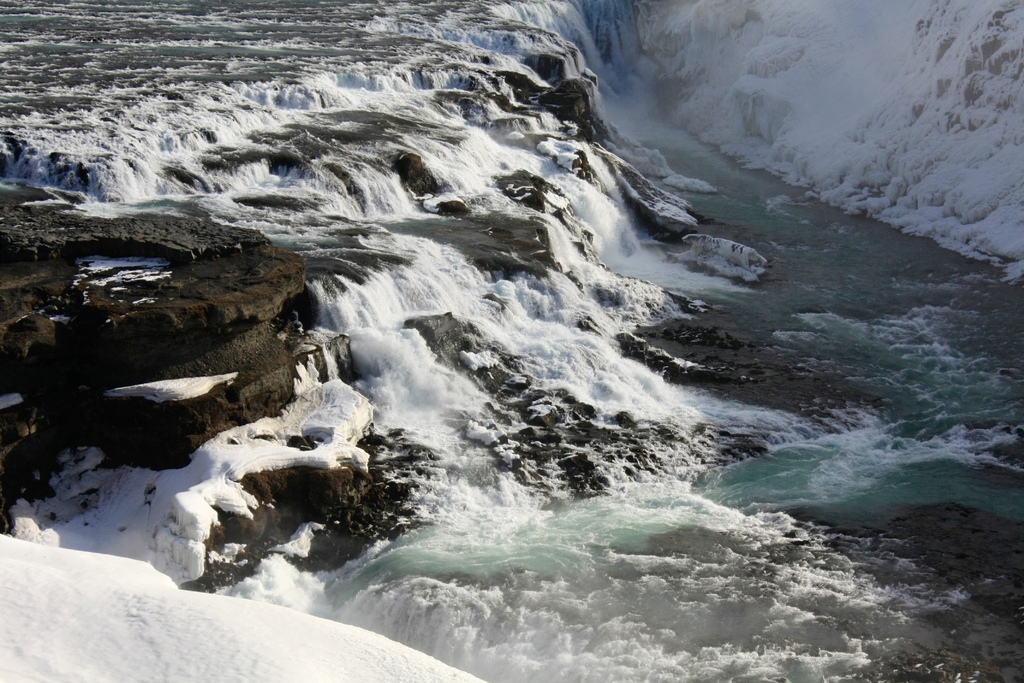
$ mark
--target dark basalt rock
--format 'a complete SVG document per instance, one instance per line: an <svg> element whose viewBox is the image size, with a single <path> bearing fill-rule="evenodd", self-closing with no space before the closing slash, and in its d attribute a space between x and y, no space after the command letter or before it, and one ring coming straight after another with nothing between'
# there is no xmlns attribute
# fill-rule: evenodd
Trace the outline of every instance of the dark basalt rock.
<svg viewBox="0 0 1024 683"><path fill-rule="evenodd" d="M394 163L394 167L405 187L415 196L435 195L440 193L440 184L434 175L425 165L421 156L411 152L406 152L397 157Z"/></svg>
<svg viewBox="0 0 1024 683"><path fill-rule="evenodd" d="M443 216L463 216L470 213L470 209L462 200L454 199L442 201L436 203L436 214Z"/></svg>
<svg viewBox="0 0 1024 683"><path fill-rule="evenodd" d="M835 526L820 518L814 508L787 510L794 517L828 528L829 545L869 570L880 584L906 592L908 584L926 595L960 594L954 609L931 610L923 616L941 634L932 647L899 655L893 667L881 668L871 679L910 681L1011 681L1002 674L1008 671L1019 671L1024 657L1021 638L1024 626L1024 522L955 502L922 505L907 505L891 511L887 519L867 525L851 524ZM993 466L988 474L1004 488L1018 490L1024 481L1018 470ZM961 634L988 633L985 641L976 641ZM890 557L891 561L879 562L878 557ZM865 552L873 561L864 562Z"/></svg>
<svg viewBox="0 0 1024 683"><path fill-rule="evenodd" d="M270 247L269 241L258 231L211 223L200 219L153 215L99 219L49 206L28 206L4 202L0 207L0 263L10 263L55 260L72 261L76 258L100 254L113 258L131 257L164 258L175 264L186 264L201 259L211 259L240 254L257 247Z"/></svg>
<svg viewBox="0 0 1024 683"><path fill-rule="evenodd" d="M268 194L255 196L238 197L234 198L235 203L251 208L258 209L293 211L297 212L309 210L317 207L318 203L314 200L308 198L292 197L281 195Z"/></svg>
<svg viewBox="0 0 1024 683"><path fill-rule="evenodd" d="M226 544L241 544L246 547L231 561L209 561L204 576L183 586L190 589L211 591L237 582L254 573L259 563L273 547L287 543L300 525L311 522L321 524L326 528L315 532L308 557L289 557L292 563L307 571L334 570L356 557L372 542L396 537L410 525L411 511L406 508L411 486L390 477L380 469L364 472L345 466L328 470L300 467L249 474L241 479L241 486L259 501L251 519L223 512L219 513L221 523L215 526L207 543L209 549L223 554Z"/></svg>
<svg viewBox="0 0 1024 683"><path fill-rule="evenodd" d="M496 178L496 182L501 192L514 201L534 210L543 213L547 210L546 192L550 190L550 183L540 177L523 170L520 170L513 174Z"/></svg>
<svg viewBox="0 0 1024 683"><path fill-rule="evenodd" d="M108 465L131 464L159 469L182 466L200 443L225 429L278 412L292 398L296 361L319 356L324 367L328 355L350 373L345 342L333 342L330 349L308 343L297 349L298 335L290 320L291 311L304 292L304 266L296 254L274 247L259 233L188 218L140 216L108 220L83 216L46 205L22 205L16 192L2 196L0 210L0 394L20 394L22 402L0 412L0 514L20 496L41 497L51 494L47 483L60 449L89 444L104 449ZM237 379L195 399L157 403L141 398L116 398L103 395L108 389L160 380L236 373ZM146 278L114 277L134 272L124 263L100 272L85 271L75 260L98 254L115 258L140 257L164 259L170 263Z"/></svg>
<svg viewBox="0 0 1024 683"><path fill-rule="evenodd" d="M452 312L442 314L410 318L404 324L405 329L414 329L421 335L433 353L449 366L454 367L461 365L460 355L462 351L479 352L485 348L482 335L472 323L455 317Z"/></svg>
<svg viewBox="0 0 1024 683"><path fill-rule="evenodd" d="M546 91L537 96L537 102L554 113L560 120L574 124L577 128L579 137L588 141L593 141L595 130L592 102L593 94L593 84L582 79L570 79L562 82L556 87Z"/></svg>
<svg viewBox="0 0 1024 683"><path fill-rule="evenodd" d="M659 374L667 381L679 384L702 384L739 382L748 380L743 376L736 376L722 369L691 364L684 360L680 360L663 350L652 346L643 339L628 333L621 333L616 337L624 356L640 362Z"/></svg>
<svg viewBox="0 0 1024 683"><path fill-rule="evenodd" d="M525 63L544 79L550 82L558 82L564 79L566 72L566 65L564 56L549 54L539 54L535 55L530 55Z"/></svg>
<svg viewBox="0 0 1024 683"><path fill-rule="evenodd" d="M842 419L843 413L851 408L875 410L880 404L878 397L859 390L847 380L820 370L812 370L777 349L768 349L742 338L734 320L710 311L694 311L708 319L715 320L717 325L704 326L679 321L643 328L617 336L623 355L646 365L670 382L698 387L731 399L793 412L829 424ZM730 331L722 330L726 322L731 324Z"/></svg>
<svg viewBox="0 0 1024 683"><path fill-rule="evenodd" d="M561 196L561 192L543 178L530 173L524 170L519 170L512 174L496 178L495 181L501 192L514 201L526 207L542 213L547 213L549 209L549 195L553 194ZM562 212L559 208L551 211L557 216Z"/></svg>
<svg viewBox="0 0 1024 683"><path fill-rule="evenodd" d="M546 86L538 83L528 75L519 72L503 70L494 74L511 89L516 99L520 102L528 102L533 98L546 90Z"/></svg>

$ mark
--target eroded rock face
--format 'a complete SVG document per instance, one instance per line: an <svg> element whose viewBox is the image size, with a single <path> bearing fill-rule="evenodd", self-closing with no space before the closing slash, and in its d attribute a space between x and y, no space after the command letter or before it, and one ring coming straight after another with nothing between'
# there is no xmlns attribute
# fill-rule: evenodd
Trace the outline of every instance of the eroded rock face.
<svg viewBox="0 0 1024 683"><path fill-rule="evenodd" d="M572 123L576 126L582 139L590 141L595 138L595 118L593 114L593 84L583 79L570 79L562 82L556 87L540 94L537 99L540 104L554 113L560 120Z"/></svg>
<svg viewBox="0 0 1024 683"><path fill-rule="evenodd" d="M219 431L277 412L292 398L297 335L289 319L294 304L304 293L304 265L296 254L274 247L259 232L164 216L98 219L43 205L22 205L8 199L0 208L0 395L19 395L19 402L0 411L0 505L3 511L20 496L45 496L58 451L69 446L90 445L102 447L110 464L134 464L158 469L181 466L195 447ZM163 404L137 397L115 398L104 395L110 389L134 384L238 372L233 381L201 396Z"/></svg>
<svg viewBox="0 0 1024 683"><path fill-rule="evenodd" d="M359 555L369 543L386 538L394 538L409 525L410 514L406 508L410 485L384 477L379 471L363 472L347 466L330 469L299 467L248 474L239 482L258 502L251 519L220 511L221 523L213 528L208 544L210 553L204 575L183 587L201 590L212 590L236 583L255 571L261 559L274 552L287 554L291 562L308 571L333 570ZM282 549L302 525L316 525L311 531L312 539L308 549L297 553ZM226 550L233 547L243 547L228 560Z"/></svg>

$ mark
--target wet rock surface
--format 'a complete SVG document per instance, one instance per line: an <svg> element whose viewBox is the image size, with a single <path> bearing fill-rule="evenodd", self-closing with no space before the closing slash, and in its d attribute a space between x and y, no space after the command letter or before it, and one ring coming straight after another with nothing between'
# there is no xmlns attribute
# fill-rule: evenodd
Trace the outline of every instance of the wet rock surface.
<svg viewBox="0 0 1024 683"><path fill-rule="evenodd" d="M394 168L405 187L415 196L432 195L440 192L440 184L433 173L428 169L420 155L412 152L407 152L400 155L395 161Z"/></svg>
<svg viewBox="0 0 1024 683"><path fill-rule="evenodd" d="M800 359L751 338L724 314L706 310L694 318L640 328L631 333L620 334L618 340L624 355L644 364L673 383L701 388L717 395L747 403L783 410L824 422L840 419L845 411L881 408L881 400L856 388L842 377L809 367Z"/></svg>
<svg viewBox="0 0 1024 683"><path fill-rule="evenodd" d="M600 146L595 146L596 151L612 170L624 200L635 216L651 237L660 241L677 243L686 235L697 231L697 226L714 222L695 212L689 203L660 189L645 177L634 167Z"/></svg>
<svg viewBox="0 0 1024 683"><path fill-rule="evenodd" d="M219 524L215 526L207 545L211 552L203 577L182 586L189 589L211 591L235 584L254 573L262 559L275 552L285 554L291 563L307 571L334 570L356 557L372 542L396 537L411 524L411 512L407 507L410 485L396 479L385 468L376 466L367 472L345 466L327 470L299 467L248 474L239 482L258 502L251 519L221 511ZM288 553L279 547L286 545L298 528L306 524L323 525L315 530L307 552Z"/></svg>
<svg viewBox="0 0 1024 683"><path fill-rule="evenodd" d="M544 390L537 388L520 360L488 342L473 324L448 313L409 319L404 326L418 331L434 354L449 367L467 375L493 399L485 405L486 417L450 416L453 424L464 425L465 436L493 454L497 467L513 472L521 482L542 487L562 486L575 495L587 496L599 494L607 489L613 476L635 477L644 472L655 473L667 466L661 447L668 442L679 444L679 452L673 455L697 466L728 463L765 453L768 435L731 432L706 423L684 433L663 425L651 423L623 411L610 422L598 418L596 408L564 390Z"/></svg>
<svg viewBox="0 0 1024 683"><path fill-rule="evenodd" d="M946 596L950 606L933 608L924 616L943 634L947 642L932 651L908 653L894 664L901 675L879 669L894 680L927 681L977 680L982 681L1022 680L1023 675L1024 649L1021 645L1024 628L1024 523L967 505L947 503L907 506L895 511L886 521L872 526L842 525L829 528L830 545L855 560L874 575L879 582L897 592L906 592L908 582L919 581L931 596ZM819 524L813 510L793 510L792 515ZM998 472L992 476L1009 477L1019 487L1021 475Z"/></svg>

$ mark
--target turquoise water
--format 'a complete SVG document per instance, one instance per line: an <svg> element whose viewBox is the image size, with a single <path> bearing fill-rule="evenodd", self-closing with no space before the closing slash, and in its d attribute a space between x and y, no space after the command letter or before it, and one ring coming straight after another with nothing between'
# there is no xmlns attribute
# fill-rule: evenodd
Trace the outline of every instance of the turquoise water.
<svg viewBox="0 0 1024 683"><path fill-rule="evenodd" d="M835 210L758 170L744 169L670 126L650 123L629 131L644 143L661 151L675 171L713 183L720 191L714 195L685 195L699 211L724 223L707 227L707 232L751 245L772 262L760 282L741 290L694 292L689 280L687 295L697 296L743 320L751 334L812 366L848 377L853 386L884 401L877 414L863 416L865 426L775 449L769 456L733 465L702 477L698 489L713 500L745 510L811 510L817 520L839 523L879 524L908 506L955 502L1017 520L1024 520L1024 478L1021 427L1024 422L1024 378L1019 359L1024 356L1024 306L1019 285L1002 282L1000 269L950 253L928 240L907 236L887 226Z"/></svg>

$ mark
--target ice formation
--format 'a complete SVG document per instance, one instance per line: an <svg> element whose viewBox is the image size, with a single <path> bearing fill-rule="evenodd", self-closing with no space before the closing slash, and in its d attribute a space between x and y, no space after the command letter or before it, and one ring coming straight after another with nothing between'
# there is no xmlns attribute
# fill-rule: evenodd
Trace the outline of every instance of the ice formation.
<svg viewBox="0 0 1024 683"><path fill-rule="evenodd" d="M238 372L212 376L184 378L158 381L116 388L107 391L103 394L108 397L140 397L158 403L182 400L193 398L207 394L215 387L222 384L229 384L237 378Z"/></svg>
<svg viewBox="0 0 1024 683"><path fill-rule="evenodd" d="M822 200L850 211L875 217L911 233L932 237L944 246L972 256L1001 259L1010 278L1024 277L1024 174L1024 80L1020 77L1024 68L1024 10L1019 3L1002 0L906 1L867 0L855 4L838 0L689 0L669 3L640 2L638 24L643 47L675 85L661 88L677 120L702 138L753 165L771 170L793 184L810 187Z"/></svg>
<svg viewBox="0 0 1024 683"><path fill-rule="evenodd" d="M683 237L684 242L688 243L693 251L704 254L721 256L730 262L745 269L761 267L767 264L767 260L751 248L733 241L704 234L691 234Z"/></svg>

